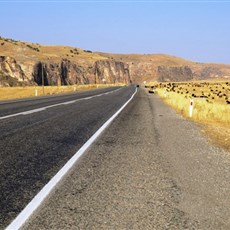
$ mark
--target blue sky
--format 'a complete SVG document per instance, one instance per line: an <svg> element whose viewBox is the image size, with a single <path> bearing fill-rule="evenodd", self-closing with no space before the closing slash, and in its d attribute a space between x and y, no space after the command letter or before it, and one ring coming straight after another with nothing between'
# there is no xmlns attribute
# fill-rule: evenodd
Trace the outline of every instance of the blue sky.
<svg viewBox="0 0 230 230"><path fill-rule="evenodd" d="M131 53L150 54L163 53L178 56L190 60L200 62L210 62L230 64L230 1L208 1L204 0L176 1L156 1L152 0L132 1L121 1L117 0L103 1L78 1L74 0L70 1L48 1L38 1L0 0L0 36L11 38L18 40L44 44L61 45L67 45L89 50L96 51L116 53Z"/></svg>

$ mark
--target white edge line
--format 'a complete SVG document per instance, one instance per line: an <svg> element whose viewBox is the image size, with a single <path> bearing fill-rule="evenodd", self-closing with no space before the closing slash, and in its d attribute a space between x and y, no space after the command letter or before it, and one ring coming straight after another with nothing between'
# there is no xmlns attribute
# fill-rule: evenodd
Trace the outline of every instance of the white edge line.
<svg viewBox="0 0 230 230"><path fill-rule="evenodd" d="M76 152L74 156L69 159L68 161L58 172L41 190L19 214L11 223L5 230L17 230L21 228L26 222L34 212L42 203L45 199L59 182L60 182L63 177L71 168L84 153L97 138L119 114L127 105L133 98L137 92L137 87L135 91L133 94L130 98L112 117L108 119L84 145Z"/></svg>
<svg viewBox="0 0 230 230"><path fill-rule="evenodd" d="M109 92L103 93L97 95L89 96L91 97L82 98L66 102L64 102L60 103L47 106L35 109L22 112L21 112L14 114L8 115L1 117L0 116L0 120L1 120L17 116L22 115L26 115L34 113L43 111L49 108L50 108L62 105L66 105L80 101L85 100L91 99L97 97L105 95L116 92L117 91L121 89L121 88L114 90Z"/></svg>

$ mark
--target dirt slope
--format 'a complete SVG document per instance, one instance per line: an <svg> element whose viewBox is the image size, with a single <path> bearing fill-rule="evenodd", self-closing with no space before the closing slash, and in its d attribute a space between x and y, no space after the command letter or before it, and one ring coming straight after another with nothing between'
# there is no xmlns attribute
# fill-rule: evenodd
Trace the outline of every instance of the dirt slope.
<svg viewBox="0 0 230 230"><path fill-rule="evenodd" d="M150 81L182 81L198 79L198 80L215 79L230 79L230 65L220 64L209 64L193 62L177 57L164 54L114 54L95 52L74 47L64 46L50 46L13 40L0 37L0 85L7 86L25 84L41 84L42 69L46 78L46 85L69 84L78 84L99 83L103 82L112 83L120 82L122 83Z"/></svg>

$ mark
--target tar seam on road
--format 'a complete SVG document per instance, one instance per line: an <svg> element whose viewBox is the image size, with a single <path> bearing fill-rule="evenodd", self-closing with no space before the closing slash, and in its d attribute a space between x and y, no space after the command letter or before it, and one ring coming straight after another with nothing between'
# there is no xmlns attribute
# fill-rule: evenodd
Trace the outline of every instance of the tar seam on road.
<svg viewBox="0 0 230 230"><path fill-rule="evenodd" d="M97 97L105 95L116 92L117 91L121 89L117 89L109 92L108 92L92 96L84 98L74 100L66 102L64 102L60 103L47 106L31 110L18 113L5 116L1 117L0 116L0 120L6 119L8 118L17 116L22 115L26 115L42 111L46 110L46 109L62 105L66 105L77 102L83 100L87 100Z"/></svg>
<svg viewBox="0 0 230 230"><path fill-rule="evenodd" d="M98 129L95 133L74 155L59 171L42 189L30 202L21 212L12 222L11 224L7 226L6 230L13 230L20 229L30 217L33 213L42 203L45 199L59 182L60 182L63 177L72 167L77 161L84 153L93 143L108 126L121 112L133 98L137 92L137 87L135 91L132 95L128 101L110 118Z"/></svg>

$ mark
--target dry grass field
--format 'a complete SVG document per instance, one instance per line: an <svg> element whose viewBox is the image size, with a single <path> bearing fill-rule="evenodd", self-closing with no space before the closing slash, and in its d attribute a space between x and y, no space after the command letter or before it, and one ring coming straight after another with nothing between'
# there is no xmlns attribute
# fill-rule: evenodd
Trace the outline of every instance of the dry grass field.
<svg viewBox="0 0 230 230"><path fill-rule="evenodd" d="M84 50L79 48L66 46L48 45L41 45L41 44L18 41L11 39L0 37L0 45L1 55L13 57L19 62L44 61L49 61L58 62L62 59L67 59L73 62L77 61L82 64L85 62L94 62L95 60L99 60L108 59L105 57L103 57L98 54L93 52L89 50Z"/></svg>
<svg viewBox="0 0 230 230"><path fill-rule="evenodd" d="M230 151L230 82L215 81L195 81L193 82L180 82L160 83L156 82L154 83L150 83L145 87L150 88L149 92L154 91L168 104L177 110L177 112L181 114L185 117L193 120L200 123L203 127L203 132L207 134L212 140L218 144L220 144L226 148ZM192 117L190 113L190 108L191 100L193 105Z"/></svg>
<svg viewBox="0 0 230 230"><path fill-rule="evenodd" d="M41 86L30 86L32 87L26 86L28 87L0 87L0 100L18 99L21 98L32 97L39 96L43 96L43 87ZM44 89L44 95L49 95L58 94L83 90L87 90L104 87L123 86L125 85L123 84L90 84L86 85L81 85L61 86L45 86Z"/></svg>

